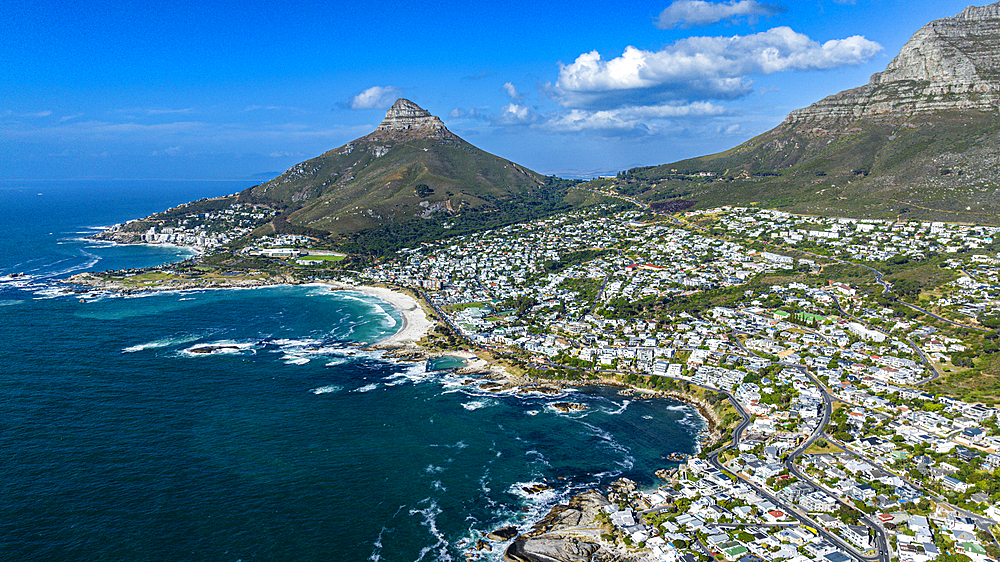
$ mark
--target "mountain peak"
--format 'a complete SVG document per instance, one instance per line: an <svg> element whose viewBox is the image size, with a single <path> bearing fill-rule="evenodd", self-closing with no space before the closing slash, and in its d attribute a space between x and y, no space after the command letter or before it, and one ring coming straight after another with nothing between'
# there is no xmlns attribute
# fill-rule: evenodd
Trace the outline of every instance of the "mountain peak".
<svg viewBox="0 0 1000 562"><path fill-rule="evenodd" d="M867 85L842 92L826 98L807 108L791 112L786 123L810 122L829 119L876 117L904 117L950 109L996 111L1000 100L1000 2L980 7L970 6L957 15L932 21L917 31L883 72L874 74Z"/></svg>
<svg viewBox="0 0 1000 562"><path fill-rule="evenodd" d="M385 117L372 135L379 138L392 137L432 137L441 138L451 135L440 119L411 101L400 97L387 112Z"/></svg>
<svg viewBox="0 0 1000 562"><path fill-rule="evenodd" d="M989 5L980 7L974 6L970 6L963 10L955 19L972 20L979 20L1000 19L1000 1Z"/></svg>

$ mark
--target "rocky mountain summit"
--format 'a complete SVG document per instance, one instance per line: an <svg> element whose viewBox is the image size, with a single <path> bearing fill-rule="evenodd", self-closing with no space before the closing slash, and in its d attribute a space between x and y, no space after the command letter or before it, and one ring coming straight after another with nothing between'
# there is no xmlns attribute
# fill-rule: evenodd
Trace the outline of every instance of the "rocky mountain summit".
<svg viewBox="0 0 1000 562"><path fill-rule="evenodd" d="M394 138L398 139L406 136L417 137L445 138L454 136L445 126L443 122L438 118L409 100L400 97L387 112L385 117L375 131L367 137L374 140L381 139L385 140Z"/></svg>
<svg viewBox="0 0 1000 562"><path fill-rule="evenodd" d="M873 75L869 84L830 96L806 108L792 112L786 119L786 123L809 123L829 119L872 117L902 117L950 109L994 111L1000 106L1000 2L981 7L970 6L956 16L932 21L916 32L884 71Z"/></svg>

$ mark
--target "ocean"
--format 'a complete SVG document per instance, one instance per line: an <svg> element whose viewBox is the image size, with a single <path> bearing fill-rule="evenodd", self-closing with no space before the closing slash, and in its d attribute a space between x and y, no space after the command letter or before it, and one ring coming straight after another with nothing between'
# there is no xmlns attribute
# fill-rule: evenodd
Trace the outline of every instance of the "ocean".
<svg viewBox="0 0 1000 562"><path fill-rule="evenodd" d="M197 198L232 193L250 185L246 182L102 181L46 182L4 181L0 191L0 343L0 560L259 561L348 560L388 561L460 560L480 534L507 525L529 526L553 506L575 494L627 476L645 487L655 486L654 470L672 466L667 454L695 452L702 421L693 407L665 399L635 401L610 388L582 387L557 396L484 393L449 369L459 363L442 360L432 365L394 362L358 348L396 331L402 318L390 305L362 293L332 291L320 285L87 297L65 293L57 281L79 271L151 266L190 256L183 248L111 245L84 238L104 226L136 218ZM584 411L563 413L552 406L561 400L586 404ZM534 482L553 486L538 495L523 491ZM503 545L497 545L483 560L501 560Z"/></svg>

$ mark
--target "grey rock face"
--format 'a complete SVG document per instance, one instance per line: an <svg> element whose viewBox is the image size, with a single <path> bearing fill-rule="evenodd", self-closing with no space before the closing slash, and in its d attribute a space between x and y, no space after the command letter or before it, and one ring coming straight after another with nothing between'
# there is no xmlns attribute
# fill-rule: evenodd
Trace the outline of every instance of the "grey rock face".
<svg viewBox="0 0 1000 562"><path fill-rule="evenodd" d="M786 123L806 123L829 119L848 119L877 116L903 116L949 109L976 109L994 112L1000 105L1000 2L982 7L969 7L956 16L933 21L917 31L883 72L873 75L868 85L842 92L826 98L807 108L792 112L786 119Z"/></svg>
<svg viewBox="0 0 1000 562"><path fill-rule="evenodd" d="M567 504L554 507L546 517L533 526L532 531L516 539L505 552L504 559L509 562L592 562L594 555L602 549L599 543L601 533L605 531L604 525L597 519L602 507L609 505L608 500L599 493L591 491L575 496Z"/></svg>
<svg viewBox="0 0 1000 562"><path fill-rule="evenodd" d="M408 100L399 98L387 112L386 116L373 134L386 133L416 133L431 136L439 136L448 132L441 120L437 117Z"/></svg>

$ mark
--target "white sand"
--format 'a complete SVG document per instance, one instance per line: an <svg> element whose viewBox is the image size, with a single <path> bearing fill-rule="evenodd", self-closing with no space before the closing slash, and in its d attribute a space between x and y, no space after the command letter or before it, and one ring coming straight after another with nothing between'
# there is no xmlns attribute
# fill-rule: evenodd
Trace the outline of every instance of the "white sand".
<svg viewBox="0 0 1000 562"><path fill-rule="evenodd" d="M380 347L414 347L417 341L425 337L436 324L428 318L420 304L412 296L381 287L344 285L339 283L330 285L335 289L350 290L360 292L374 296L390 304L400 312L403 320L400 329L394 334L376 344Z"/></svg>

